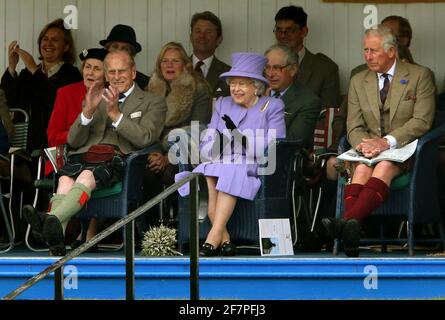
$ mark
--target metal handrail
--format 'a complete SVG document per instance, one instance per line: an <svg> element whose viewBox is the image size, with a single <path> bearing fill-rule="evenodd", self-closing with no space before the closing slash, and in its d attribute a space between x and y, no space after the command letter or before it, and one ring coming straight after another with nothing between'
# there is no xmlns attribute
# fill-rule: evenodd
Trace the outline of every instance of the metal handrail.
<svg viewBox="0 0 445 320"><path fill-rule="evenodd" d="M51 273L55 273L54 279L55 283L55 299L59 300L63 299L63 266L69 261L78 256L121 227L125 226L126 281L126 300L134 300L134 220L141 215L177 190L186 183L190 182L190 206L191 210L190 215L190 300L199 300L198 265L198 217L197 213L198 207L198 183L197 179L200 174L196 173L192 173L166 189L161 193L96 235L91 240L84 243L39 273L28 280L18 288L3 297L4 300L11 300L15 298L20 294L31 287Z"/></svg>

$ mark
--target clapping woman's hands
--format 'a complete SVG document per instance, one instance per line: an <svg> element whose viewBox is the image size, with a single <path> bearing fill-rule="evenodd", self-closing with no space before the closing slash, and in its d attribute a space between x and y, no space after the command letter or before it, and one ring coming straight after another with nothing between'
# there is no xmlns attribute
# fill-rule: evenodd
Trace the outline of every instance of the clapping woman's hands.
<svg viewBox="0 0 445 320"><path fill-rule="evenodd" d="M8 47L8 70L11 75L11 76L15 76L16 68L19 61L19 55L17 51L19 47L17 41L12 41Z"/></svg>
<svg viewBox="0 0 445 320"><path fill-rule="evenodd" d="M18 44L17 46L17 51L20 58L23 62L25 66L28 70L30 73L34 74L35 72L38 68L38 66L35 61L31 54L24 50L19 48Z"/></svg>

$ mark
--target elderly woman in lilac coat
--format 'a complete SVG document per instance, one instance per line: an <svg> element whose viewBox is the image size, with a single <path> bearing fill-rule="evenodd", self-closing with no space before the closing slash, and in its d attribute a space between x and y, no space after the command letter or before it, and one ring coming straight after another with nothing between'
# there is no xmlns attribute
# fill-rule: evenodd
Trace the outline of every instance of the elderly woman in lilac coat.
<svg viewBox="0 0 445 320"><path fill-rule="evenodd" d="M226 256L235 255L236 247L230 240L230 236L226 227L235 207L238 198L253 200L261 185L258 175L258 167L259 159L273 138L285 138L284 103L279 99L263 96L268 82L262 75L267 59L260 55L252 53L233 53L232 58L232 69L225 73L221 74L220 78L227 81L230 88L230 96L218 99L209 125L206 134L202 135L201 146L201 159L209 159L192 170L203 174L206 178L209 196L208 207L208 216L212 225L205 242L200 251L200 256L215 256L220 253ZM177 181L187 173L177 174ZM187 192L179 190L182 195Z"/></svg>

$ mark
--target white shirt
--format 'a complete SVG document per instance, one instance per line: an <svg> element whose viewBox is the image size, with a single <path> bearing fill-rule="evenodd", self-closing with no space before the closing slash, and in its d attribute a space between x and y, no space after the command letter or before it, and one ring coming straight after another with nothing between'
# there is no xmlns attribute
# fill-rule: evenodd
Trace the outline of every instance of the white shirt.
<svg viewBox="0 0 445 320"><path fill-rule="evenodd" d="M285 89L281 91L279 91L280 95L279 99L280 98L282 98L286 92L290 87L290 86ZM276 91L275 90L271 90L270 96L272 96L273 97Z"/></svg>
<svg viewBox="0 0 445 320"><path fill-rule="evenodd" d="M56 74L58 72L65 62L61 61L53 66L48 70L47 71L47 77L49 78ZM45 71L43 69L43 63L41 66L42 71L45 73Z"/></svg>
<svg viewBox="0 0 445 320"><path fill-rule="evenodd" d="M211 56L203 60L198 59L194 54L192 56L193 68L195 68L197 63L200 61L201 61L205 64L201 65L201 68L204 78L207 77L208 72L210 68L212 62L214 58L214 55Z"/></svg>
<svg viewBox="0 0 445 320"><path fill-rule="evenodd" d="M385 73L389 75L388 79L389 78L390 83L391 83L394 76L396 64L396 61L395 61L391 68ZM381 73L377 72L377 75L379 83L379 91L382 90L382 89L384 85L384 80L385 78L383 76L384 73Z"/></svg>

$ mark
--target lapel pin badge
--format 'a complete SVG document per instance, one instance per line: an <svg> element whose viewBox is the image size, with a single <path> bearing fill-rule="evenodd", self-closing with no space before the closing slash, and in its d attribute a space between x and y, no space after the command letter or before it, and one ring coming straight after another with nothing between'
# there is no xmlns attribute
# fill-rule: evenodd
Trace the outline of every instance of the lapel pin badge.
<svg viewBox="0 0 445 320"><path fill-rule="evenodd" d="M402 84L407 84L408 82L408 80L406 79L401 79L400 82Z"/></svg>

